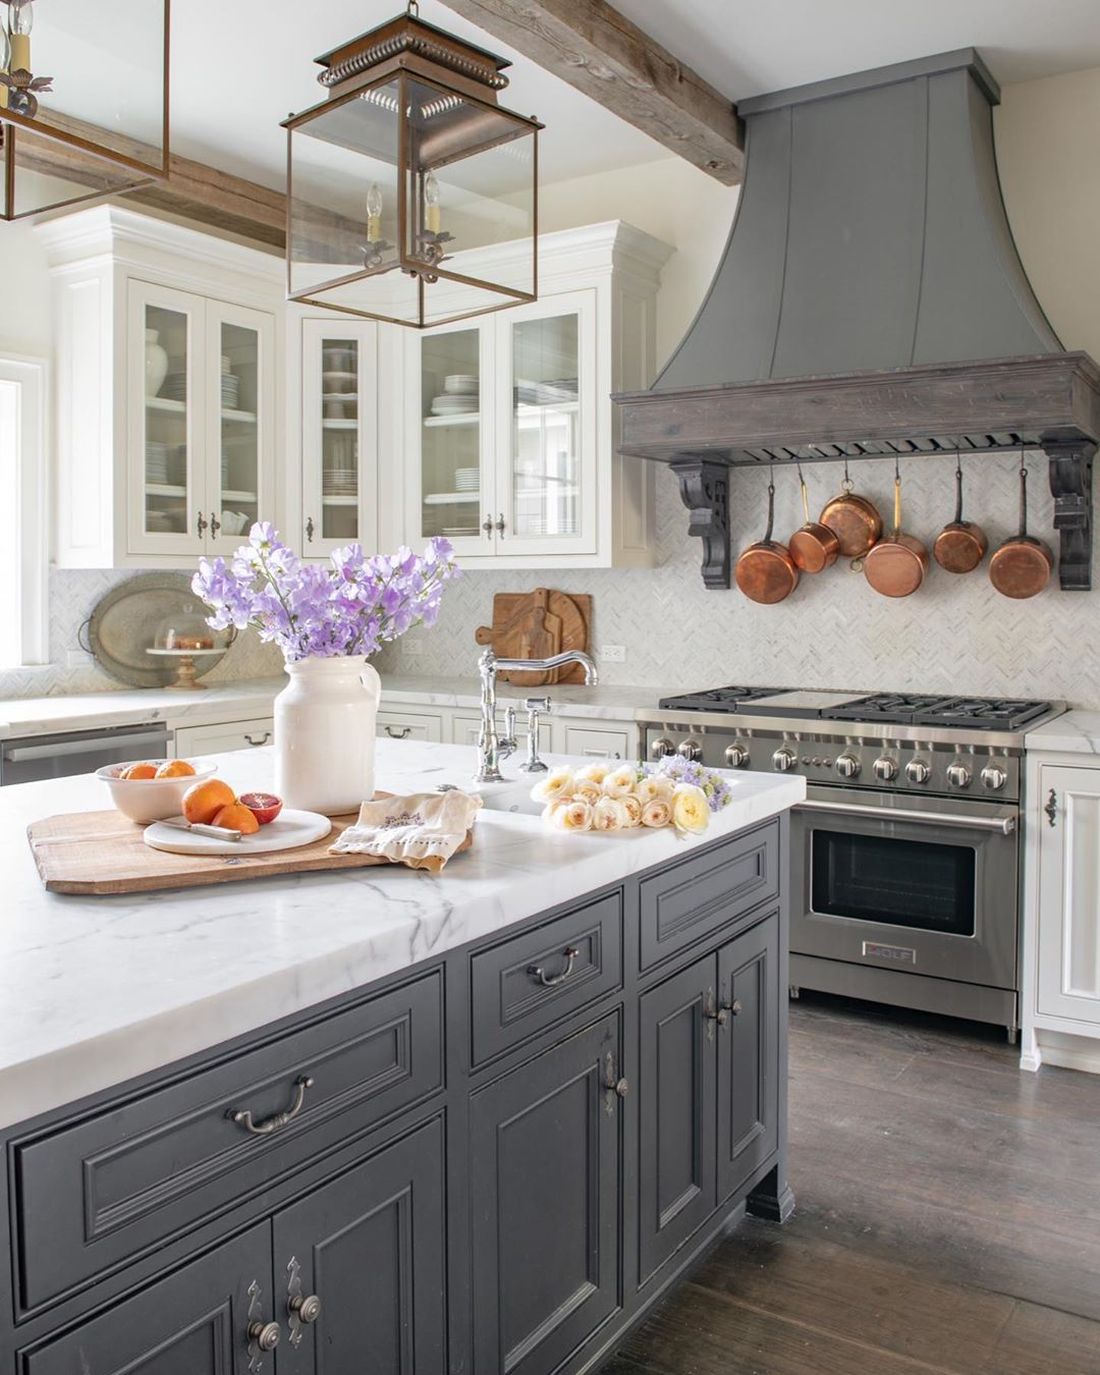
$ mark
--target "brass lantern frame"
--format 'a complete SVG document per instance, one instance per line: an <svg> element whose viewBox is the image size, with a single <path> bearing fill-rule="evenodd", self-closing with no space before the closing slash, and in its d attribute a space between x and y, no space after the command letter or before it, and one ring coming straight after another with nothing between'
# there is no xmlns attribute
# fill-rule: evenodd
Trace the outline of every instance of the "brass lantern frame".
<svg viewBox="0 0 1100 1375"><path fill-rule="evenodd" d="M50 119L58 122L45 124L37 117L30 117L0 106L0 174L3 178L3 203L0 207L0 222L12 222L54 212L63 208L126 193L168 178L170 161L170 60L171 0L160 0L163 6L163 36L161 121L162 137L159 163L151 163L106 145L98 144L91 135L96 127L56 113L50 113ZM77 180L81 171L79 155L84 153L95 161L134 172L134 180L125 186L100 189L21 212L15 210L16 174L20 129L57 147L58 166L47 168L49 172ZM66 166L66 151L72 165Z"/></svg>
<svg viewBox="0 0 1100 1375"><path fill-rule="evenodd" d="M374 319L419 330L495 312L538 300L539 133L545 126L538 120L504 108L496 101L496 91L508 85L500 72L511 63L423 21L411 11L315 60L326 69L318 79L332 91L326 100L281 122L287 133L287 299L357 318ZM385 262L293 290L294 133L339 107L361 98L368 92L397 83L396 143L397 229L396 255ZM420 203L410 189L414 172L420 176L523 137L532 139L531 291L511 287L449 269L446 260L429 261L409 251L410 219ZM411 168L407 133L410 86L415 83L482 110L511 125L513 131ZM372 277L387 276L400 270L417 279L415 320L324 299L323 294ZM502 296L500 304L483 305L428 321L425 317L426 288L440 279Z"/></svg>

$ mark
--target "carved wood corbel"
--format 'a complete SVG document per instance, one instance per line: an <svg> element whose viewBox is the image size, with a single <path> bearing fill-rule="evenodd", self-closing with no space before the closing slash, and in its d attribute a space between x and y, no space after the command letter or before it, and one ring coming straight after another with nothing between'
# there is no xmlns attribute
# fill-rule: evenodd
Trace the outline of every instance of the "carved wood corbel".
<svg viewBox="0 0 1100 1375"><path fill-rule="evenodd" d="M1059 578L1062 590L1091 590L1092 538L1092 462L1097 446L1094 441L1078 438L1043 439L1042 446L1049 460L1049 483L1054 502L1053 525L1060 535Z"/></svg>
<svg viewBox="0 0 1100 1375"><path fill-rule="evenodd" d="M726 464L707 459L684 459L674 460L670 465L677 477L682 501L690 513L689 535L703 539L702 573L705 587L725 590L731 587L731 560L729 514L729 469Z"/></svg>

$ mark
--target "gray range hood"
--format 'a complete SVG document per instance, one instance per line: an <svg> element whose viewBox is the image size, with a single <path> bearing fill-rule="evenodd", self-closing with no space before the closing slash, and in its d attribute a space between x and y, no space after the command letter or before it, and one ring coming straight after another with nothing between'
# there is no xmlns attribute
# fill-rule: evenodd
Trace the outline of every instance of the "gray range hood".
<svg viewBox="0 0 1100 1375"><path fill-rule="evenodd" d="M1034 296L1015 249L1001 197L993 143L992 106L1000 100L997 84L973 48L751 99L738 107L746 125L746 177L733 230L711 290L688 334L650 392L619 397L622 453L672 464L692 515L691 532L704 538L704 578L709 586L729 587L729 468L764 463L868 458L888 455L1042 447L1050 457L1056 526L1062 534L1061 586L1090 586L1091 459L1100 436L1100 371L1086 354L1065 352Z"/></svg>

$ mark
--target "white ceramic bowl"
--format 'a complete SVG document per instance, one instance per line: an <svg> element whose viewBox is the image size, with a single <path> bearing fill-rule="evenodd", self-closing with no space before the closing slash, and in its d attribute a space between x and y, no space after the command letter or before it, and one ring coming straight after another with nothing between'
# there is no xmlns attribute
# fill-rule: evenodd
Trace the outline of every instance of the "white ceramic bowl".
<svg viewBox="0 0 1100 1375"><path fill-rule="evenodd" d="M193 783L212 777L216 771L214 765L198 766L194 775L175 778L140 780L125 780L118 776L133 763L145 762L136 760L101 767L95 775L107 785L116 808L135 823L144 824L179 816L181 812L183 795Z"/></svg>

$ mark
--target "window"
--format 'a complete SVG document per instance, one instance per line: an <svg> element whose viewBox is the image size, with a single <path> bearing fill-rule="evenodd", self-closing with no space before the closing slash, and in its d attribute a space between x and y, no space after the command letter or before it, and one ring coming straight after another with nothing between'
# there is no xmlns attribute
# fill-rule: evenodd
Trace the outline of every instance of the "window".
<svg viewBox="0 0 1100 1375"><path fill-rule="evenodd" d="M0 669L47 661L48 623L46 604L48 561L46 482L46 371L43 362L0 358L0 605Z"/></svg>

